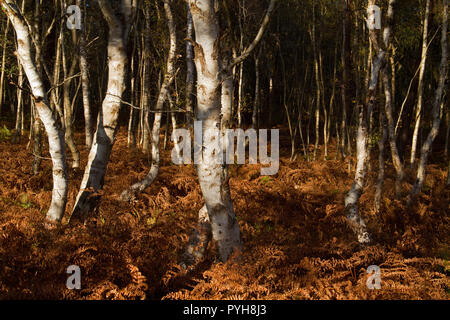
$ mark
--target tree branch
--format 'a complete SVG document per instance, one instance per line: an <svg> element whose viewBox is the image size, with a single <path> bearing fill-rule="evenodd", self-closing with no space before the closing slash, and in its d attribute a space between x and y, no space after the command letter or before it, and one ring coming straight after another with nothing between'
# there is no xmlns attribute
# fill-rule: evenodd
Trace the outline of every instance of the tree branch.
<svg viewBox="0 0 450 320"><path fill-rule="evenodd" d="M243 62L252 52L258 44L260 41L270 20L270 17L274 9L277 0L271 0L267 11L262 23L256 36L253 41L244 51L240 56L235 58L227 67L226 65L226 69L230 70L235 66Z"/></svg>

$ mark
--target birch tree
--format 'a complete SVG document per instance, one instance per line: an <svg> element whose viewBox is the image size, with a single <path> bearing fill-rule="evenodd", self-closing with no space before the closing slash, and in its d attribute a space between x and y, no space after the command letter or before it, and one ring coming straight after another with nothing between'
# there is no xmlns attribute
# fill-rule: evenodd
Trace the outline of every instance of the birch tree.
<svg viewBox="0 0 450 320"><path fill-rule="evenodd" d="M423 82L426 64L427 56L427 51L428 42L427 44L428 32L429 17L430 9L430 0L427 0L426 5L425 15L423 25L423 31L422 50L419 75L416 112L414 129L411 148L410 166L413 168L415 163L417 144L418 136L422 115L423 91Z"/></svg>
<svg viewBox="0 0 450 320"><path fill-rule="evenodd" d="M145 29L143 35L144 41L143 52L143 56L142 71L143 75L142 80L142 86L143 90L142 95L142 118L143 126L142 130L143 138L142 149L145 154L148 154L150 149L150 66L150 57L151 35L151 27L150 23L151 17L150 3L144 3ZM157 2L155 4L157 7Z"/></svg>
<svg viewBox="0 0 450 320"><path fill-rule="evenodd" d="M80 164L80 154L74 140L73 131L73 114L71 96L71 85L78 63L78 57L77 53L72 55L70 61L70 67L68 67L69 62L67 58L71 55L67 54L64 32L65 25L61 23L61 49L64 79L63 84L63 94L64 116L65 139L72 156L72 168L79 168ZM66 0L61 1L62 14L66 7ZM72 35L74 39L77 37L74 29Z"/></svg>
<svg viewBox="0 0 450 320"><path fill-rule="evenodd" d="M357 148L356 152L357 158L356 172L351 189L345 199L345 205L347 218L357 236L360 243L365 244L370 242L370 236L367 230L366 225L359 213L359 199L363 191L364 186L366 182L367 167L366 163L368 155L367 145L368 133L368 110L373 110L376 100L376 93L380 71L385 63L386 53L379 45L378 35L376 29L371 29L369 32L370 39L375 49L376 55L373 59L372 64L372 72L370 78L365 105L359 107L359 119L357 135L356 139L357 143ZM396 0L389 0L389 7L388 16L393 15L393 6ZM368 16L372 15L371 6L375 5L375 0L368 0ZM389 28L384 31L384 36L390 38Z"/></svg>
<svg viewBox="0 0 450 320"><path fill-rule="evenodd" d="M395 190L397 198L400 198L402 182L404 178L404 169L400 157L396 140L393 115L393 110L392 106L393 102L392 85L389 79L386 66L387 57L391 40L394 21L394 10L395 0L390 0L387 15L387 24L383 32L383 41L373 41L374 49L379 54L385 53L381 61L382 65L381 74L382 72L382 79L385 95L385 108L388 130L389 143L394 167L396 171L396 181Z"/></svg>
<svg viewBox="0 0 450 320"><path fill-rule="evenodd" d="M220 261L226 261L235 249L242 249L242 244L239 226L234 211L227 178L226 167L217 160L212 151L217 143L213 137L209 137L205 134L207 130L213 130L221 127L221 103L220 90L221 86L219 44L219 29L214 8L214 0L188 0L195 30L196 40L194 44L195 62L197 73L197 95L198 113L195 119L202 122L202 144L198 150L203 151L203 161L196 165L196 169L211 225L212 237L218 244L219 255Z"/></svg>
<svg viewBox="0 0 450 320"><path fill-rule="evenodd" d="M86 37L86 0L77 0L77 5L81 8L82 16L82 23L80 33L79 56L80 60L79 62L81 74L82 88L83 101L83 105L85 124L85 142L87 150L91 149L93 137L93 124L91 110L91 96L90 92L89 71L89 66L87 58Z"/></svg>
<svg viewBox="0 0 450 320"><path fill-rule="evenodd" d="M254 55L255 75L255 90L253 106L252 115L252 127L253 129L257 129L259 128L258 117L258 112L260 100L260 69L259 71L261 52L261 47L258 53Z"/></svg>
<svg viewBox="0 0 450 320"><path fill-rule="evenodd" d="M28 27L21 12L12 0L6 0L2 2L2 6L13 27L16 32L18 46L17 55L23 68L30 85L34 102L40 119L42 120L48 136L49 150L52 160L52 172L53 182L52 199L49 210L46 215L46 220L50 222L60 222L63 216L67 200L68 182L66 170L64 136L62 131L59 126L55 115L51 109L44 85L33 58L30 34Z"/></svg>
<svg viewBox="0 0 450 320"><path fill-rule="evenodd" d="M215 44L210 42L217 36L217 25L214 5L208 0L197 7L194 1L187 1L191 11L196 7L196 14L194 18L194 25L197 38L198 27L202 28L202 42L206 47L200 46L198 41L193 43L197 73L202 70L201 80L197 84L197 95L198 111L203 113L196 118L201 120L208 118L208 126L203 121L203 132L215 127L209 122L216 121L216 115L211 114L208 116L208 112L216 112L216 93L211 89L220 78L221 88L219 107L220 112L218 126L221 130L224 145L228 145L228 138L224 133L231 125L234 86L233 71L235 66L241 63L250 56L260 41L270 20L271 15L275 7L276 0L271 1L256 36L250 45L241 51L240 57L234 52L232 60L228 52L224 54L224 58L220 59L219 52L215 52L218 48L219 43ZM203 158L203 163L197 166L198 177L203 177L200 182L205 200L205 204L199 211L197 228L191 233L187 247L181 258L180 264L184 266L191 265L203 257L211 237L219 243L219 256L222 261L226 261L234 249L242 246L239 227L235 218L234 211L229 192L227 167L216 163L211 172L206 164L210 161L214 163L214 159ZM217 74L209 74L205 67L211 64L211 68L214 72L216 63L222 67ZM201 15L213 13L205 24L198 21ZM210 150L218 141L205 141L203 136L202 141L211 146L205 150ZM228 27L232 28L227 3L224 4L228 17ZM206 60L203 48L207 48L213 55ZM218 185L214 185L213 181L223 181ZM207 206L214 204L213 211ZM202 99L198 96L201 89ZM212 185L215 189L207 189ZM208 88L207 93L203 88ZM214 195L215 191L220 193Z"/></svg>
<svg viewBox="0 0 450 320"><path fill-rule="evenodd" d="M316 32L315 9L315 1L313 1L313 8L312 13L313 17L312 19L311 40L313 49L314 65L315 82L316 86L315 85L316 98L315 103L316 101L315 110L315 140L313 156L313 159L315 162L320 138L319 128L320 126L320 115L321 99L321 95L319 75L319 66L317 50L316 37Z"/></svg>
<svg viewBox="0 0 450 320"><path fill-rule="evenodd" d="M379 127L380 127L381 137L378 142L379 149L378 168L378 173L377 182L375 188L375 198L374 200L375 204L374 206L377 213L380 211L381 205L383 187L385 174L385 144L388 136L388 132L387 127L385 116L383 112L380 112Z"/></svg>
<svg viewBox="0 0 450 320"><path fill-rule="evenodd" d="M448 27L448 0L443 0L442 20L441 41L441 58L439 70L439 78L438 85L435 92L432 111L432 126L430 131L421 148L420 160L419 160L416 179L409 196L408 202L411 203L421 190L425 180L427 162L431 149L433 143L438 134L441 120L441 109L443 106L442 100L446 83L448 68L448 37L447 33Z"/></svg>
<svg viewBox="0 0 450 320"><path fill-rule="evenodd" d="M2 59L1 63L2 67L1 66L0 85L0 115L2 109L4 97L4 78L5 74L6 54L7 44L9 28L10 28L10 23L9 18L6 22L6 28L4 28L4 31L2 45Z"/></svg>
<svg viewBox="0 0 450 320"><path fill-rule="evenodd" d="M350 38L351 40L350 19L350 15L349 0L343 0L344 6L344 12L342 22L342 26L343 30L342 35L343 44L342 42L341 61L343 71L342 76L342 85L341 89L342 107L342 115L340 127L340 151L344 159L346 156L346 144L348 149L350 148L349 143L347 146L346 140L348 135L347 122L347 110L351 103L350 94L349 96L351 61L351 55L350 51L351 47Z"/></svg>
<svg viewBox="0 0 450 320"><path fill-rule="evenodd" d="M108 1L104 0L99 0L98 2L102 13L109 27L108 44L108 81L106 93L100 112L98 119L97 127L92 146L90 150L87 164L71 217L70 221L84 220L98 205L103 187L107 166L115 139L119 113L122 100L122 96L125 89L125 81L127 62L127 56L126 51L128 35L136 4L133 0L121 0L119 5L120 15L116 14Z"/></svg>
<svg viewBox="0 0 450 320"><path fill-rule="evenodd" d="M192 126L192 117L194 109L194 97L193 95L195 83L195 66L193 61L194 57L194 53L193 48L191 41L187 40L186 43L186 64L187 68L186 79L186 122L189 128ZM187 5L187 30L186 39L194 39L193 29L193 25L192 16L190 10L189 5Z"/></svg>
<svg viewBox="0 0 450 320"><path fill-rule="evenodd" d="M160 163L160 133L162 113L164 104L169 93L169 89L174 79L175 75L176 45L176 32L175 25L170 5L170 0L164 0L164 7L168 23L170 38L170 46L167 63L167 66L163 82L161 86L155 109L155 115L151 135L151 154L152 156L151 167L146 177L142 180L134 184L129 188L127 190L123 191L120 197L122 201L128 201L136 194L142 191L152 184L154 180L158 175Z"/></svg>

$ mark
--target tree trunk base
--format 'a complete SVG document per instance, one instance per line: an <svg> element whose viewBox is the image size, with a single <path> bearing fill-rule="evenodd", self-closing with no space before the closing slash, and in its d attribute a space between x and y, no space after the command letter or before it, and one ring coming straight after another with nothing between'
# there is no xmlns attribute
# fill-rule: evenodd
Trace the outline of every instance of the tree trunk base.
<svg viewBox="0 0 450 320"><path fill-rule="evenodd" d="M212 230L206 206L205 204L199 211L198 224L196 228L192 230L189 239L187 247L185 251L180 258L180 265L183 269L187 269L200 261L204 258L207 248L212 238Z"/></svg>
<svg viewBox="0 0 450 320"><path fill-rule="evenodd" d="M99 193L90 191L84 191L79 195L74 208L71 216L68 223L72 224L77 222L84 223L88 217L92 216L91 213L97 210L101 197Z"/></svg>

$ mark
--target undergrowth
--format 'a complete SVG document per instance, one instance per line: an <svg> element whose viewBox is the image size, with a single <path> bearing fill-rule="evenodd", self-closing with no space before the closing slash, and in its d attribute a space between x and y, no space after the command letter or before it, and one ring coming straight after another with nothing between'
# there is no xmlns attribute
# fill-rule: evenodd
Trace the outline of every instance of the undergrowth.
<svg viewBox="0 0 450 320"><path fill-rule="evenodd" d="M271 177L259 177L260 165L234 166L230 180L231 192L244 243L243 251L225 264L215 264L214 243L203 261L187 273L178 266L177 261L187 242L190 231L196 224L197 213L204 203L193 166L175 166L170 163L170 151L164 151L160 174L155 183L131 203L121 203L117 197L125 187L145 176L149 167L149 159L140 152L126 149L126 135L122 132L118 137L108 168L101 205L95 215L83 225L67 226L67 215L61 227L51 231L44 229L42 222L51 200L51 161L44 161L40 176L30 175L31 158L23 143L16 145L0 138L0 299L449 299L449 245L449 188L445 186L445 169L437 164L429 164L427 188L413 209L407 210L403 202L395 200L392 190L394 173L388 168L382 209L377 215L372 208L376 170L369 174L369 180L361 200L361 211L374 238L374 244L368 247L360 247L353 236L344 216L343 200L352 180L347 164L342 161L330 160L307 163L300 160L291 163L283 156L278 174ZM82 290L66 289L66 267L76 264L82 269ZM367 269L371 264L381 267L381 290L370 290L366 288ZM67 213L71 212L83 172L71 171ZM403 186L405 195L411 187L412 171ZM82 146L83 137L77 136L85 166L87 155Z"/></svg>

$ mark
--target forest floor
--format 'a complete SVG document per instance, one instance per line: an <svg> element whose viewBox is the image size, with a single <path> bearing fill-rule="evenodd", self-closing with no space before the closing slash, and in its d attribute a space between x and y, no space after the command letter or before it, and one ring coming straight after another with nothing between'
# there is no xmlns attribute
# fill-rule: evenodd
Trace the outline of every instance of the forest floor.
<svg viewBox="0 0 450 320"><path fill-rule="evenodd" d="M83 225L66 226L83 174L82 170L70 171L70 188L66 213L61 227L50 231L43 227L43 219L51 199L51 161L43 160L41 175L30 175L32 155L26 148L27 141L13 145L8 139L0 140L0 299L450 299L450 189L445 186L445 165L440 157L431 158L425 187L415 208L407 210L403 202L394 199L392 165L388 164L381 212L377 215L373 209L373 198L377 167L375 154L366 188L361 200L361 211L373 236L374 244L367 247L360 247L346 222L343 202L353 179L345 161L323 160L314 162L288 161L289 141L283 138L279 173L271 177L260 177L260 165L232 166L230 183L233 202L242 233L244 247L239 259L232 259L225 264L215 264L214 243L205 260L187 273L176 264L184 249L203 202L198 182L193 166L175 166L170 163L170 148L163 152L160 175L153 184L132 203L119 202L118 196L124 188L146 175L149 165L149 157L126 148L126 132L120 131L114 147L107 173L101 204L95 216ZM67 269L71 264L81 266L82 290L66 289ZM369 290L366 285L367 269L371 264L381 267L381 290ZM82 146L84 137L76 135L76 139L82 154L82 168L86 164L87 152ZM406 196L414 179L411 171L407 171L407 178L403 187Z"/></svg>

